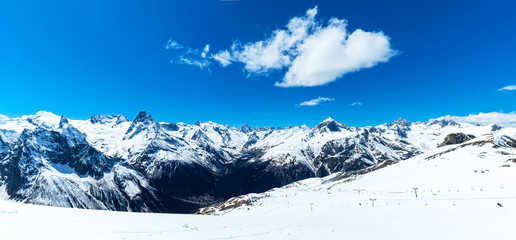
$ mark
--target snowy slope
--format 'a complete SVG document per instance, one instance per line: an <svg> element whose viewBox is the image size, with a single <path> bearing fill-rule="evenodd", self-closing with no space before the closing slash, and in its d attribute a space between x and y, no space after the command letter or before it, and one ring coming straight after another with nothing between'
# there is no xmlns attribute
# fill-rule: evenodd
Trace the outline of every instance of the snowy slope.
<svg viewBox="0 0 516 240"><path fill-rule="evenodd" d="M120 115L96 115L87 120L70 120L70 123L80 131L86 134L86 138L90 144L107 155L110 156L116 156L118 144L121 142L131 123L128 119Z"/></svg>
<svg viewBox="0 0 516 240"><path fill-rule="evenodd" d="M0 226L2 226L2 239L28 240L33 239L74 239L252 239L395 239L473 239L512 239L516 232L513 226L516 200L504 200L505 207L493 206L493 203L485 200L459 202L454 207L451 202L443 202L442 206L431 204L427 206L413 202L403 201L400 205L382 206L341 206L337 203L332 208L317 206L312 212L309 205L283 207L290 211L280 211L272 207L266 211L251 213L244 215L226 215L218 216L114 212L76 209L70 209L31 205L0 201ZM30 231L26 229L30 225Z"/></svg>
<svg viewBox="0 0 516 240"><path fill-rule="evenodd" d="M316 207L325 208L331 206L372 206L371 199L375 199L375 207L386 207L403 204L418 206L431 206L458 205L473 203L478 200L478 204L498 207L497 203L509 202L516 204L516 150L516 128L507 128L494 133L486 134L466 142L447 146L429 151L423 154L383 168L360 175L337 173L324 178L314 178L300 181L263 193L240 196L229 200L223 204L202 209L200 212L211 214L251 214L262 211L268 211L273 208L281 212L289 212L283 206L306 206L312 204ZM413 189L417 188L417 198Z"/></svg>

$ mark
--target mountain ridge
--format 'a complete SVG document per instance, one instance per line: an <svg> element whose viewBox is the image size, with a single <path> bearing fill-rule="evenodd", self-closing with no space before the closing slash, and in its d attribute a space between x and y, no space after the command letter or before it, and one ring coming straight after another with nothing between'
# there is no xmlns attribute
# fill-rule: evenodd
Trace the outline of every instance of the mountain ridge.
<svg viewBox="0 0 516 240"><path fill-rule="evenodd" d="M477 136L509 127L511 119L482 125L473 123L470 116L468 122L462 123L445 117L412 123L402 119L376 126L350 127L329 117L313 128L304 125L281 128L265 127L255 128L245 125L238 128L211 122L190 124L157 122L143 110L131 122L121 115L95 115L86 120L75 120L41 111L34 115L12 118L2 117L0 124L0 185L6 185L11 199L37 204L128 211L177 212L191 212L204 205L252 192L260 192L311 177L324 177L337 172L355 172L372 167L392 164L415 156L437 147L448 134L460 132ZM498 113L496 118L513 116ZM60 197L53 200L52 194Z"/></svg>

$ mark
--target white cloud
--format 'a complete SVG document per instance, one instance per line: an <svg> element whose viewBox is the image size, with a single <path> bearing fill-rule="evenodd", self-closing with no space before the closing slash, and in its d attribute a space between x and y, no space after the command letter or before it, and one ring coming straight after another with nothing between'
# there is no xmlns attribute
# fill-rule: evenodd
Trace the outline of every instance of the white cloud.
<svg viewBox="0 0 516 240"><path fill-rule="evenodd" d="M317 13L317 7L307 11L305 16L292 18L287 25L285 29L278 29L272 32L270 36L264 40L243 44L235 41L231 49L231 61L243 63L246 70L251 73L264 73L276 69L281 69L290 66L295 56L296 48L309 36L316 26L315 17Z"/></svg>
<svg viewBox="0 0 516 240"><path fill-rule="evenodd" d="M498 91L511 90L516 90L516 85L510 85L506 86L502 88L498 89Z"/></svg>
<svg viewBox="0 0 516 240"><path fill-rule="evenodd" d="M202 53L201 54L201 58L206 58L208 53L210 49L210 45L208 44L206 44L205 48L204 48Z"/></svg>
<svg viewBox="0 0 516 240"><path fill-rule="evenodd" d="M308 86L319 86L332 82L346 74L352 72L365 68L370 68L381 62L387 62L389 58L395 55L395 51L391 49L388 38L382 33L377 33L365 32L359 29L348 35L346 32L346 23L342 20L332 19L327 27L321 29L310 36L298 47L299 54L295 59L281 82L277 82L275 86L285 87Z"/></svg>
<svg viewBox="0 0 516 240"><path fill-rule="evenodd" d="M225 67L231 64L231 57L230 53L226 50L225 50L213 55L213 59L214 59L220 63L223 67Z"/></svg>
<svg viewBox="0 0 516 240"><path fill-rule="evenodd" d="M208 68L211 64L208 54L210 50L210 45L206 44L202 52L197 49L186 47L180 44L171 38L167 43L166 48L170 50L181 50L181 53L177 61L171 60L172 63L192 65L201 68L201 69Z"/></svg>
<svg viewBox="0 0 516 240"><path fill-rule="evenodd" d="M202 69L208 67L209 67L210 64L209 61L205 60L206 59L201 60L191 59L193 58L180 57L179 61L176 63L182 64L186 64L196 66Z"/></svg>
<svg viewBox="0 0 516 240"><path fill-rule="evenodd" d="M490 113L471 114L467 116L452 116L448 115L443 117L437 118L438 121L443 119L448 120L452 120L461 123L467 123L479 125L489 125L495 123L501 126L506 127L516 127L516 113L513 112L509 113L490 112Z"/></svg>
<svg viewBox="0 0 516 240"><path fill-rule="evenodd" d="M334 101L335 99L324 97L318 97L317 99L313 99L308 101L305 101L295 106L316 106L320 104L321 102L328 101Z"/></svg>
<svg viewBox="0 0 516 240"><path fill-rule="evenodd" d="M348 105L352 106L360 106L364 105L360 102L354 102Z"/></svg>
<svg viewBox="0 0 516 240"><path fill-rule="evenodd" d="M284 28L274 30L265 39L254 42L243 43L235 41L229 49L222 50L215 54L208 55L209 45L198 57L206 60L206 67L214 61L225 67L233 63L241 63L249 74L263 74L273 71L287 69L281 81L276 82L274 86L285 87L307 87L320 86L332 82L348 73L375 66L379 63L386 62L398 52L390 48L390 40L383 32L368 32L358 29L351 33L347 33L347 20L332 18L326 23L315 20L319 8L315 7L307 10L303 16L293 17ZM188 58L191 62L195 62L192 58Z"/></svg>
<svg viewBox="0 0 516 240"><path fill-rule="evenodd" d="M175 41L171 38L172 39L169 39L165 47L167 48L165 49L182 49L183 47L183 46Z"/></svg>

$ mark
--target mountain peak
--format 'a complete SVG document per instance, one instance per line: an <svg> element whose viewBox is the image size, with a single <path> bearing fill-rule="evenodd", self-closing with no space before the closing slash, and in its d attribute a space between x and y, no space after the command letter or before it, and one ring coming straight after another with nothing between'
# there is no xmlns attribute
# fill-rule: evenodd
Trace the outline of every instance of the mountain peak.
<svg viewBox="0 0 516 240"><path fill-rule="evenodd" d="M332 122L337 120L332 119L334 118L328 117L324 120L322 120L324 121L320 123L328 122Z"/></svg>
<svg viewBox="0 0 516 240"><path fill-rule="evenodd" d="M440 118L442 119L433 119L428 122L428 125L438 125L442 127L451 126L460 126L460 124L452 120L447 120L449 119Z"/></svg>
<svg viewBox="0 0 516 240"><path fill-rule="evenodd" d="M245 133L248 133L253 131L253 128L246 123L244 124L240 127L240 130Z"/></svg>
<svg viewBox="0 0 516 240"><path fill-rule="evenodd" d="M129 121L127 118L122 115L112 115L104 114L100 114L98 115L94 115L90 118L90 122L94 124L97 123L104 124L113 121L113 120L116 121L115 124L119 124L120 123Z"/></svg>
<svg viewBox="0 0 516 240"><path fill-rule="evenodd" d="M152 121L152 122L154 121L151 115L147 114L146 111L142 110L142 112L141 110L133 121L134 122L143 122Z"/></svg>
<svg viewBox="0 0 516 240"><path fill-rule="evenodd" d="M158 127L158 125L151 116L146 113L145 111L141 111L136 117L133 121L128 129L124 138L125 139L131 139L135 136L142 132L147 131L156 132Z"/></svg>
<svg viewBox="0 0 516 240"><path fill-rule="evenodd" d="M59 126L59 128L65 128L68 126L69 122L69 121L63 114L60 119Z"/></svg>
<svg viewBox="0 0 516 240"><path fill-rule="evenodd" d="M399 118L395 120L394 123L401 124L410 124L411 122L407 120L402 118Z"/></svg>
<svg viewBox="0 0 516 240"><path fill-rule="evenodd" d="M42 117L54 117L58 116L50 112L41 110L41 111L36 112L33 116Z"/></svg>
<svg viewBox="0 0 516 240"><path fill-rule="evenodd" d="M491 127L491 131L497 131L503 128L504 127L502 127L497 124L492 124Z"/></svg>
<svg viewBox="0 0 516 240"><path fill-rule="evenodd" d="M36 126L41 126L49 129L58 126L60 121L60 117L50 112L44 111L38 111L36 114L22 117L22 119L26 119L26 121Z"/></svg>
<svg viewBox="0 0 516 240"><path fill-rule="evenodd" d="M405 119L399 118L397 119L393 122L389 124L386 125L391 126L392 126L396 125L402 127L409 127L413 124L411 122Z"/></svg>
<svg viewBox="0 0 516 240"><path fill-rule="evenodd" d="M342 127L343 128L348 129L349 127L335 120L330 117L327 118L316 126L315 129L322 129L325 127L331 132L340 132Z"/></svg>

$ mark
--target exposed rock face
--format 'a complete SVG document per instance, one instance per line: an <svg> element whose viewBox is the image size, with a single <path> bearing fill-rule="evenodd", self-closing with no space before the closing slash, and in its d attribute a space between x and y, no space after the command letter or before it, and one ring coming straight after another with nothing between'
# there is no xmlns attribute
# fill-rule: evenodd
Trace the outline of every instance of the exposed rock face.
<svg viewBox="0 0 516 240"><path fill-rule="evenodd" d="M241 126L240 129L243 133L249 133L253 131L252 127L251 127L247 124L245 124Z"/></svg>
<svg viewBox="0 0 516 240"><path fill-rule="evenodd" d="M109 122L110 121L115 120L116 122L114 123L118 124L123 122L127 122L130 120L125 117L121 115L110 115L103 114L99 115L95 115L90 118L91 123L96 124L105 124Z"/></svg>
<svg viewBox="0 0 516 240"><path fill-rule="evenodd" d="M516 148L516 139L508 136L501 136L498 140L498 144L503 147L509 147Z"/></svg>
<svg viewBox="0 0 516 240"><path fill-rule="evenodd" d="M459 144L470 140L474 138L475 138L475 136L470 134L458 133L452 133L448 135L447 135L442 143L438 145L438 147L447 146L445 145Z"/></svg>
<svg viewBox="0 0 516 240"><path fill-rule="evenodd" d="M491 128L491 131L495 132L493 131L497 131L501 129L502 129L502 127L496 124L493 124Z"/></svg>

